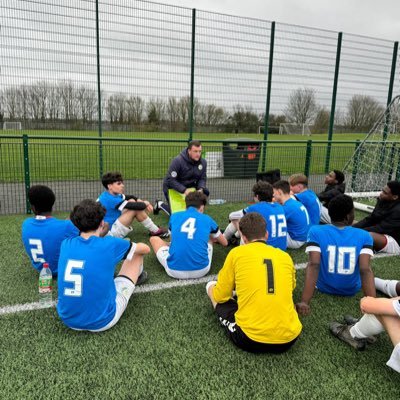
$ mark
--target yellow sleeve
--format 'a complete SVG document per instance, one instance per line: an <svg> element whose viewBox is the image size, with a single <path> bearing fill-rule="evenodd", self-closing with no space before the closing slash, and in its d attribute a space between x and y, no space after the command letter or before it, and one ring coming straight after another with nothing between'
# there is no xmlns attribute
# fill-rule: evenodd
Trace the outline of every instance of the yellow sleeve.
<svg viewBox="0 0 400 400"><path fill-rule="evenodd" d="M223 303L229 300L232 296L232 292L235 286L235 274L234 272L232 251L228 255L225 261L223 266L218 275L217 283L213 290L213 294L214 300L218 303Z"/></svg>

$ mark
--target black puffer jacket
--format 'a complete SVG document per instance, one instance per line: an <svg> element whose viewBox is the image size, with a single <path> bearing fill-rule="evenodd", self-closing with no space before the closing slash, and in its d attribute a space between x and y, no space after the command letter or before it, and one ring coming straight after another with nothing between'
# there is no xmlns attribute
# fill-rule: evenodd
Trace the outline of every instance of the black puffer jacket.
<svg viewBox="0 0 400 400"><path fill-rule="evenodd" d="M208 191L206 188L206 183L207 175L206 177L207 164L206 160L202 158L198 161L191 160L186 149L184 149L177 157L172 160L166 176L163 182L163 191L166 192L170 189L174 189L182 194L187 188L193 187L196 189L203 189L204 193L208 195Z"/></svg>
<svg viewBox="0 0 400 400"><path fill-rule="evenodd" d="M345 190L345 184L343 181L343 183L332 185L327 185L323 191L317 195L322 204L326 207L327 207L330 201L335 197L341 194L344 194Z"/></svg>

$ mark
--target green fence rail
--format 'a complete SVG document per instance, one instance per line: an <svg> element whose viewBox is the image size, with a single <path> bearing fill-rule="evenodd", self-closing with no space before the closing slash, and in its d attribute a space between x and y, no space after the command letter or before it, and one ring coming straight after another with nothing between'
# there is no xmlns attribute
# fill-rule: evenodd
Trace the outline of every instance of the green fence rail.
<svg viewBox="0 0 400 400"><path fill-rule="evenodd" d="M5 214L30 212L26 196L30 186L38 183L50 185L57 195L56 210L69 211L76 203L85 198L96 198L103 189L99 178L103 171L121 171L126 181L126 193L135 194L152 201L162 197L162 181L172 159L186 147L187 141L179 139L162 140L156 139L103 138L87 137L18 136L0 136L0 214ZM325 163L327 148L327 141L277 141L271 140L267 142L240 138L232 138L222 141L202 140L204 156L208 164L208 183L211 193L211 198L222 198L228 201L252 201L251 188L256 179L256 173L261 171L279 169L282 178L286 178L292 174L302 172L309 176L310 187L318 192L324 188ZM332 168L340 169L352 156L359 143L354 141L339 141L331 143L331 162ZM392 174L398 175L399 143L386 141L383 145L393 154L393 167ZM352 174L358 174L357 165L354 165ZM267 148L266 156L263 160L262 148ZM98 161L102 156L102 166ZM101 156L98 148L102 149Z"/></svg>

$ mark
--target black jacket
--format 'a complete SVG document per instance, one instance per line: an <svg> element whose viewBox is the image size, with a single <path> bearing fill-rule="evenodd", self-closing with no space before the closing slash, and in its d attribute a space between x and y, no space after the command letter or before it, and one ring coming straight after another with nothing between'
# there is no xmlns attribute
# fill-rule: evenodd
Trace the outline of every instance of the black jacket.
<svg viewBox="0 0 400 400"><path fill-rule="evenodd" d="M177 157L172 160L166 176L163 182L163 191L166 192L170 189L174 189L182 194L187 188L193 187L196 189L203 189L204 193L208 195L208 191L206 188L206 183L207 175L206 177L207 164L206 160L202 158L198 161L193 161L188 155L187 149L184 149Z"/></svg>
<svg viewBox="0 0 400 400"><path fill-rule="evenodd" d="M326 207L327 207L330 201L335 197L341 194L345 194L345 184L343 181L343 183L332 185L327 185L324 190L317 195L322 204Z"/></svg>
<svg viewBox="0 0 400 400"><path fill-rule="evenodd" d="M400 245L400 201L383 201L378 199L374 210L370 216L368 216L354 225L355 227L364 229L366 231L389 235L395 239Z"/></svg>

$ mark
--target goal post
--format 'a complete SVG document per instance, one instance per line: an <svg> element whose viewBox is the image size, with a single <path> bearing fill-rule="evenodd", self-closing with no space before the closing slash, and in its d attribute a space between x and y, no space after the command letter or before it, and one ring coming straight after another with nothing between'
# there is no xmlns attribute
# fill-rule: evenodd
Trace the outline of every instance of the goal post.
<svg viewBox="0 0 400 400"><path fill-rule="evenodd" d="M310 125L306 124L288 123L281 123L279 129L279 134L282 135L295 135L310 136L311 134Z"/></svg>
<svg viewBox="0 0 400 400"><path fill-rule="evenodd" d="M20 121L4 121L3 124L3 130L9 130L18 131L22 130L22 125Z"/></svg>

